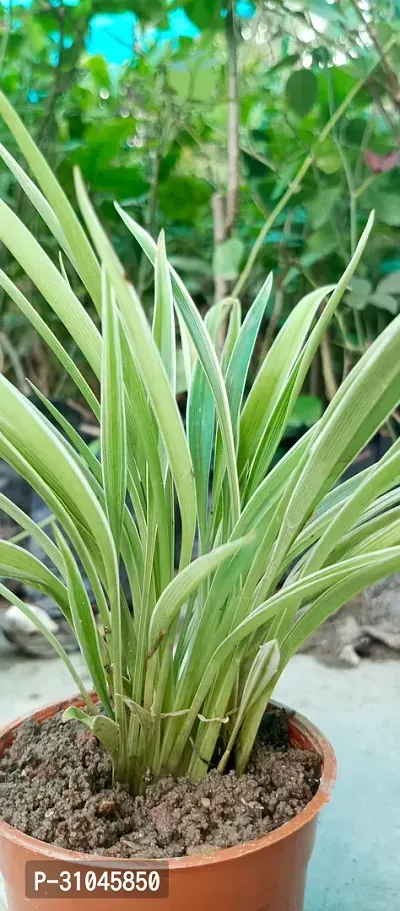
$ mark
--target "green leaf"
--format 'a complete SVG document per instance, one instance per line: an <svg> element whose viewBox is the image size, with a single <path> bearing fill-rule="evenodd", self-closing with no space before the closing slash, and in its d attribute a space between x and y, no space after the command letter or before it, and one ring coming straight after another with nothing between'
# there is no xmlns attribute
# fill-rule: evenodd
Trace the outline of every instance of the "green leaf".
<svg viewBox="0 0 400 911"><path fill-rule="evenodd" d="M297 53L292 53L294 54L289 54L281 59L278 63L270 67L268 71L269 74L275 73L279 71L288 67L293 67L299 60L301 56Z"/></svg>
<svg viewBox="0 0 400 911"><path fill-rule="evenodd" d="M269 300L274 276L270 273L249 310L241 328L227 369L225 382L230 406L233 426L235 430L239 418L248 370L265 310Z"/></svg>
<svg viewBox="0 0 400 911"><path fill-rule="evenodd" d="M206 578L225 560L250 543L252 536L248 536L228 543L214 549L209 553L199 557L177 575L165 589L157 603L152 615L149 630L149 653L155 650L161 642L171 624L177 615L181 607L193 591L197 589L202 580Z"/></svg>
<svg viewBox="0 0 400 911"><path fill-rule="evenodd" d="M298 479L286 511L274 550L271 563L276 566L313 510L315 505L339 477L361 449L373 435L400 400L400 365L398 357L398 346L400 339L400 317L396 317L367 351L342 386L317 426L310 455ZM273 576L272 565L269 569Z"/></svg>
<svg viewBox="0 0 400 911"><path fill-rule="evenodd" d="M371 282L366 279L357 277L352 277L351 286L346 295L346 303L356 310L363 310L367 305L372 289Z"/></svg>
<svg viewBox="0 0 400 911"><path fill-rule="evenodd" d="M105 710L109 716L114 716L108 693L108 685L101 657L98 638L99 634L97 629L93 611L75 559L62 534L54 527L55 539L64 559L65 573L71 614L75 632L82 654L85 659L97 692Z"/></svg>
<svg viewBox="0 0 400 911"><path fill-rule="evenodd" d="M20 264L61 320L82 351L97 376L100 372L100 337L92 319L37 241L7 205L0 199L0 238ZM1 92L0 94L0 111L1 109Z"/></svg>
<svg viewBox="0 0 400 911"><path fill-rule="evenodd" d="M132 498L141 534L145 541L147 533L145 514L145 502L142 489L142 479L148 479L154 499L154 506L161 535L168 537L169 531L167 523L166 500L159 454L157 430L144 385L138 370L126 332L121 333L121 347L126 395L127 438L129 459L129 493Z"/></svg>
<svg viewBox="0 0 400 911"><path fill-rule="evenodd" d="M6 496L0 492L0 509L8 515L36 541L58 570L62 573L63 567L63 562L60 554L58 550L51 539L36 522Z"/></svg>
<svg viewBox="0 0 400 911"><path fill-rule="evenodd" d="M86 65L91 74L97 89L106 88L110 88L110 78L107 64L105 58L99 53L88 58Z"/></svg>
<svg viewBox="0 0 400 911"><path fill-rule="evenodd" d="M321 595L308 610L304 612L294 625L282 647L281 654L281 665L282 669L293 654L312 633L320 625L343 605L364 589L398 570L400 558L400 547L393 547L370 555L369 564L358 571L350 572L344 580L338 582Z"/></svg>
<svg viewBox="0 0 400 911"><path fill-rule="evenodd" d="M234 280L239 275L241 261L243 256L244 248L243 242L238 237L233 237L223 243L216 246L213 261L213 272L215 277L222 278L228 281Z"/></svg>
<svg viewBox="0 0 400 911"><path fill-rule="evenodd" d="M396 484L399 478L400 466L399 444L395 444L389 452L380 462L373 472L367 471L353 492L349 493L342 503L337 504L333 514L331 509L325 516L319 539L309 552L302 571L302 575L307 575L322 566L338 545L345 540L346 532L353 527L362 517L363 523L360 528L361 536L366 536L368 532L368 523L365 511L371 503ZM342 552L347 554L347 546Z"/></svg>
<svg viewBox="0 0 400 911"><path fill-rule="evenodd" d="M204 30L210 29L214 30L223 27L223 20L221 17L221 4L220 0L216 0L207 4L204 3L203 0L189 0L185 4L185 11L199 29Z"/></svg>
<svg viewBox="0 0 400 911"><path fill-rule="evenodd" d="M31 403L1 375L0 377L1 397L0 428L3 438L1 445L3 455L33 486L60 520L71 538L78 527L90 535L93 543L95 560L106 570L110 593L119 587L115 549L106 518L92 489L81 470L54 431Z"/></svg>
<svg viewBox="0 0 400 911"><path fill-rule="evenodd" d="M186 373L185 368L183 352L181 347L176 350L176 393L179 397L180 394L188 392L188 386Z"/></svg>
<svg viewBox="0 0 400 911"><path fill-rule="evenodd" d="M139 200L148 193L149 186L140 167L129 167L120 165L118 166L96 168L96 172L92 177L91 183L94 191L107 195L113 200L116 198L141 201Z"/></svg>
<svg viewBox="0 0 400 911"><path fill-rule="evenodd" d="M236 460L236 453L228 400L221 370L215 350L194 303L176 272L171 268L172 284L176 308L185 325L214 395L216 411L221 431L227 465L227 471L231 495L232 510L234 519L238 518L240 510L240 499ZM116 206L118 212L128 228L139 243L147 256L154 265L155 259L156 245L150 236L120 208Z"/></svg>
<svg viewBox="0 0 400 911"><path fill-rule="evenodd" d="M318 190L315 195L308 204L308 209L313 230L317 230L323 227L330 218L333 209L336 203L341 197L342 192L340 187L331 187L327 186Z"/></svg>
<svg viewBox="0 0 400 911"><path fill-rule="evenodd" d="M6 292L33 326L56 356L76 385L96 417L99 418L100 414L100 408L96 397L91 388L75 363L47 324L17 287L11 281L4 272L0 269L0 285Z"/></svg>
<svg viewBox="0 0 400 911"><path fill-rule="evenodd" d="M318 308L332 287L327 286L305 296L289 316L270 349L261 367L247 399L242 413L240 435L239 462L240 470L253 459L259 443L263 437L267 422L285 389L292 369L299 355Z"/></svg>
<svg viewBox="0 0 400 911"><path fill-rule="evenodd" d="M117 764L119 757L120 733L118 725L111 719L103 715L98 714L94 717L88 716L83 710L74 706L70 706L63 712L63 721L75 720L83 723L105 748L112 758L114 766Z"/></svg>
<svg viewBox="0 0 400 911"><path fill-rule="evenodd" d="M294 368L289 382L284 388L269 414L269 420L263 424L263 436L253 460L253 464L248 484L248 494L253 491L258 483L262 480L276 450L278 443L297 397L299 395L313 358L330 321L356 269L372 229L374 217L372 212L351 260L321 314L306 343L297 363L292 363ZM318 298L311 298L315 306L318 307ZM272 357L274 345L268 355Z"/></svg>
<svg viewBox="0 0 400 911"><path fill-rule="evenodd" d="M173 296L170 273L166 252L164 231L160 233L155 264L155 297L153 321L153 335L161 356L173 395L175 394L176 384L176 353Z"/></svg>
<svg viewBox="0 0 400 911"><path fill-rule="evenodd" d="M203 276L210 277L210 271L209 264L202 259L193 256L186 256L173 255L169 256L169 264L182 272L197 272Z"/></svg>
<svg viewBox="0 0 400 911"><path fill-rule="evenodd" d="M65 236L64 232L58 219L44 196L25 172L5 148L0 143L0 156L15 177L27 196L33 204L41 216L51 232L67 255L71 263L74 265L74 257Z"/></svg>
<svg viewBox="0 0 400 911"><path fill-rule="evenodd" d="M339 152L335 143L332 139L327 139L317 145L314 157L315 162L320 171L328 175L335 173L341 170L342 166L342 161Z"/></svg>
<svg viewBox="0 0 400 911"><path fill-rule="evenodd" d="M226 764L233 748L242 722L246 722L251 714L251 710L254 706L264 695L268 685L278 670L280 658L279 648L276 640L270 640L260 646L253 661L244 684L233 728L226 749L217 769L221 773L225 770ZM262 712L265 713L265 702L263 702Z"/></svg>
<svg viewBox="0 0 400 911"><path fill-rule="evenodd" d="M370 194L366 194L365 205L370 205L370 201L373 200L373 204L375 208L377 219L390 226L397 227L400 225L400 194L381 190Z"/></svg>
<svg viewBox="0 0 400 911"><path fill-rule="evenodd" d="M303 427L310 427L316 423L321 417L323 409L322 400L312 395L300 395L295 404L288 422L289 429L299 429Z"/></svg>
<svg viewBox="0 0 400 911"><path fill-rule="evenodd" d="M79 174L77 172L76 177L78 197L83 214L116 294L121 313L135 361L138 365L150 399L167 453L178 497L182 520L181 566L190 561L192 551L196 524L196 498L192 464L188 445L175 399L171 392L162 362L149 325L133 287L126 282L121 265L94 212Z"/></svg>
<svg viewBox="0 0 400 911"><path fill-rule="evenodd" d="M291 601L297 602L300 591L302 595L301 600L305 600L327 588L331 584L341 579L348 579L351 570L368 565L369 556L363 556L352 560L344 561L338 566L315 573L300 582L279 591L272 597L255 609L225 638L220 642L209 660L206 668L198 682L198 687L191 701L190 710L176 738L170 761L173 768L179 760L193 725L204 699L215 681L216 676L224 661L231 656L236 646L247 638L258 629L264 626L280 612L287 608Z"/></svg>
<svg viewBox="0 0 400 911"><path fill-rule="evenodd" d="M178 66L172 66L168 68L167 80L168 84L181 102L186 101L190 93L191 81L191 76L188 70L185 66L182 65Z"/></svg>
<svg viewBox="0 0 400 911"><path fill-rule="evenodd" d="M193 225L198 223L200 215L208 210L211 197L211 188L205 181L195 176L177 175L171 174L166 181L160 184L158 196L160 209L165 219L175 220L179 210L179 221L181 225L185 223Z"/></svg>
<svg viewBox="0 0 400 911"><path fill-rule="evenodd" d="M44 637L54 649L64 663L86 704L88 710L91 715L95 715L97 710L71 660L55 636L30 607L30 606L21 600L16 594L0 583L0 593L5 600L13 604L19 609Z"/></svg>
<svg viewBox="0 0 400 911"><path fill-rule="evenodd" d="M221 368L224 376L226 376L226 371L233 351L240 332L242 322L241 307L240 301L233 299L225 341L221 355Z"/></svg>
<svg viewBox="0 0 400 911"><path fill-rule="evenodd" d="M398 300L390 294L378 290L370 295L369 302L373 304L380 309L387 311L393 315L397 314L399 310L399 304Z"/></svg>
<svg viewBox="0 0 400 911"><path fill-rule="evenodd" d="M99 497L104 494L101 488L102 474L101 465L91 447L85 442L80 434L57 408L53 404L33 383L29 382L29 384L34 393L45 407L55 422L59 425L65 436L57 432L53 423L50 425L52 430L56 432L61 442L67 446L68 450L73 456L74 460L82 467L89 482ZM83 466L78 454L78 452L83 459ZM72 446L69 446L67 439L71 440Z"/></svg>
<svg viewBox="0 0 400 911"><path fill-rule="evenodd" d="M0 114L9 128L22 153L26 159L44 194L59 221L73 254L79 273L95 304L100 309L101 292L100 281L100 269L86 235L65 194L61 188L52 170L37 147L20 119L4 95L0 92Z"/></svg>
<svg viewBox="0 0 400 911"><path fill-rule="evenodd" d="M161 232L159 239L155 267L155 296L153 320L153 336L161 356L172 394L176 396L176 342L173 295L169 267L166 253L164 232ZM160 459L162 463L164 482L167 474L168 460L161 440L160 443Z"/></svg>
<svg viewBox="0 0 400 911"><path fill-rule="evenodd" d="M391 295L400 294L400 270L398 270L390 273L383 278L378 284L376 288L376 292L380 294L382 293Z"/></svg>
<svg viewBox="0 0 400 911"><path fill-rule="evenodd" d="M187 408L187 430L195 477L197 494L197 504L201 545L205 545L205 531L206 527L210 469L215 430L215 402L212 391L199 359L194 368ZM223 301L216 304L208 311L205 322L212 342L216 346L219 329L227 315L230 305L229 301Z"/></svg>
<svg viewBox="0 0 400 911"><path fill-rule="evenodd" d="M103 334L101 394L101 447L103 482L107 514L113 536L117 554L119 553L127 484L127 449L125 403L122 360L120 344L120 332L118 311L114 294L110 287L107 277L103 270L102 279L102 328Z"/></svg>
<svg viewBox="0 0 400 911"><path fill-rule="evenodd" d="M329 221L324 227L312 233L308 239L306 245L306 252L300 258L301 265L308 268L328 255L337 248L337 238Z"/></svg>
<svg viewBox="0 0 400 911"><path fill-rule="evenodd" d="M218 84L218 69L212 65L212 60L205 65L199 67L196 72L193 82L192 96L193 100L206 102L209 104L215 95ZM218 98L215 99L217 102Z"/></svg>
<svg viewBox="0 0 400 911"><path fill-rule="evenodd" d="M67 593L65 586L43 563L23 548L8 541L0 541L0 575L7 579L14 579L31 584L39 591L48 595L55 601L68 621L71 622L71 615Z"/></svg>
<svg viewBox="0 0 400 911"><path fill-rule="evenodd" d="M193 371L197 358L196 351L185 322L184 321L180 311L177 311L177 316L179 327L179 331L181 343L182 365L185 381L186 391L190 391Z"/></svg>
<svg viewBox="0 0 400 911"><path fill-rule="evenodd" d="M300 69L291 73L287 82L285 92L288 105L298 116L302 118L309 112L316 102L318 94L318 85L317 80L313 72L308 69Z"/></svg>

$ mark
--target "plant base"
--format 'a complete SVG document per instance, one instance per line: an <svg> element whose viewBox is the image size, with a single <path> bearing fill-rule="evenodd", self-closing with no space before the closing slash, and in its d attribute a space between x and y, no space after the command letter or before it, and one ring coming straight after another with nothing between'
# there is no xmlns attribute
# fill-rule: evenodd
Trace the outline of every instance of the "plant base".
<svg viewBox="0 0 400 911"><path fill-rule="evenodd" d="M314 844L318 812L329 797L335 778L335 759L330 745L314 727L298 716L290 718L290 734L293 745L318 752L322 759L322 776L318 791L307 806L289 822L274 831L252 842L205 855L194 855L168 861L169 895L164 898L125 897L137 911L185 911L190 905L191 911L208 911L212 908L225 911L302 911L307 864ZM5 879L10 911L67 911L66 898L45 899L27 898L25 894L25 864L29 861L45 862L50 860L61 861L65 864L84 863L91 870L95 864L104 866L104 858L54 847L32 838L0 821L0 869ZM92 898L68 898L68 911L99 911L99 898ZM119 899L114 895L105 897L102 891L101 911L114 911ZM13 739L14 732L20 721L0 733L0 750ZM35 719L40 722L53 715L64 706L54 705L35 714ZM115 867L129 869L129 861L115 860Z"/></svg>

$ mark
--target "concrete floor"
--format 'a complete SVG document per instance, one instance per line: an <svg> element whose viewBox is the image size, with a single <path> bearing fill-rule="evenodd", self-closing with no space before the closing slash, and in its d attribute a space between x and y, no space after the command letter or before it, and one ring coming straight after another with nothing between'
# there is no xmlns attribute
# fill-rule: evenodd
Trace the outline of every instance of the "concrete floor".
<svg viewBox="0 0 400 911"><path fill-rule="evenodd" d="M276 693L277 698L305 714L322 729L332 742L338 757L339 777L331 802L322 814L316 848L310 864L305 911L396 911L400 906L399 846L400 842L400 711L400 661L390 660L380 663L365 661L356 669L349 670L323 667L312 657L303 655L295 658L284 674ZM19 658L0 645L0 725L16 716L74 692L75 688L59 660L41 661ZM76 663L82 668L81 659L76 655Z"/></svg>

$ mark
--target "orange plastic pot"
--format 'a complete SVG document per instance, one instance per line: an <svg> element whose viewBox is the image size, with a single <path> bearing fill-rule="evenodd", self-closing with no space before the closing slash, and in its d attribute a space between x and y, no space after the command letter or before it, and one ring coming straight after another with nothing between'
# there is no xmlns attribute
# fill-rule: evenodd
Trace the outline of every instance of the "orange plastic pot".
<svg viewBox="0 0 400 911"><path fill-rule="evenodd" d="M34 861L39 865L51 861L59 861L68 870L78 863L85 869L104 868L105 859L100 856L83 854L62 849L39 841L0 821L0 870L5 880L9 911L115 911L119 908L123 911L189 911L302 911L307 868L315 840L318 814L329 798L335 781L336 761L332 747L320 731L303 717L294 713L290 718L291 744L318 752L322 759L322 777L317 793L303 811L285 825L253 842L218 851L210 855L179 858L168 861L168 897L140 896L138 892L126 894L99 891L90 896L43 898L27 897L25 879L26 863ZM11 742L15 731L25 718L21 719L0 731L0 755L7 744ZM33 715L39 723L67 706L67 702L46 707ZM113 859L113 868L122 871L133 866L127 861Z"/></svg>

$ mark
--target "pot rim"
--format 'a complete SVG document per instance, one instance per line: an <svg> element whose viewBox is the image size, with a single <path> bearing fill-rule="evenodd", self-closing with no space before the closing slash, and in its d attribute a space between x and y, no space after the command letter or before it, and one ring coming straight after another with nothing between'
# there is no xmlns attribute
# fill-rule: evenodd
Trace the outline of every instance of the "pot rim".
<svg viewBox="0 0 400 911"><path fill-rule="evenodd" d="M319 753L322 759L322 770L320 782L317 792L303 810L292 819L271 832L261 836L255 840L228 848L218 849L211 854L189 856L173 858L115 858L97 854L91 854L74 851L49 844L24 833L0 819L0 839L4 838L27 850L44 856L48 859L72 863L105 865L110 863L121 868L144 863L167 864L170 871L185 868L204 866L236 860L245 854L260 851L289 837L311 822L329 800L336 780L337 768L336 758L332 745L321 731L304 716L279 702L272 700L270 705L285 708L289 715L289 729L294 740L302 741L302 745ZM72 704L83 704L80 696L49 704L34 712L29 712L0 728L0 747L22 723L31 718L40 722L62 710Z"/></svg>

